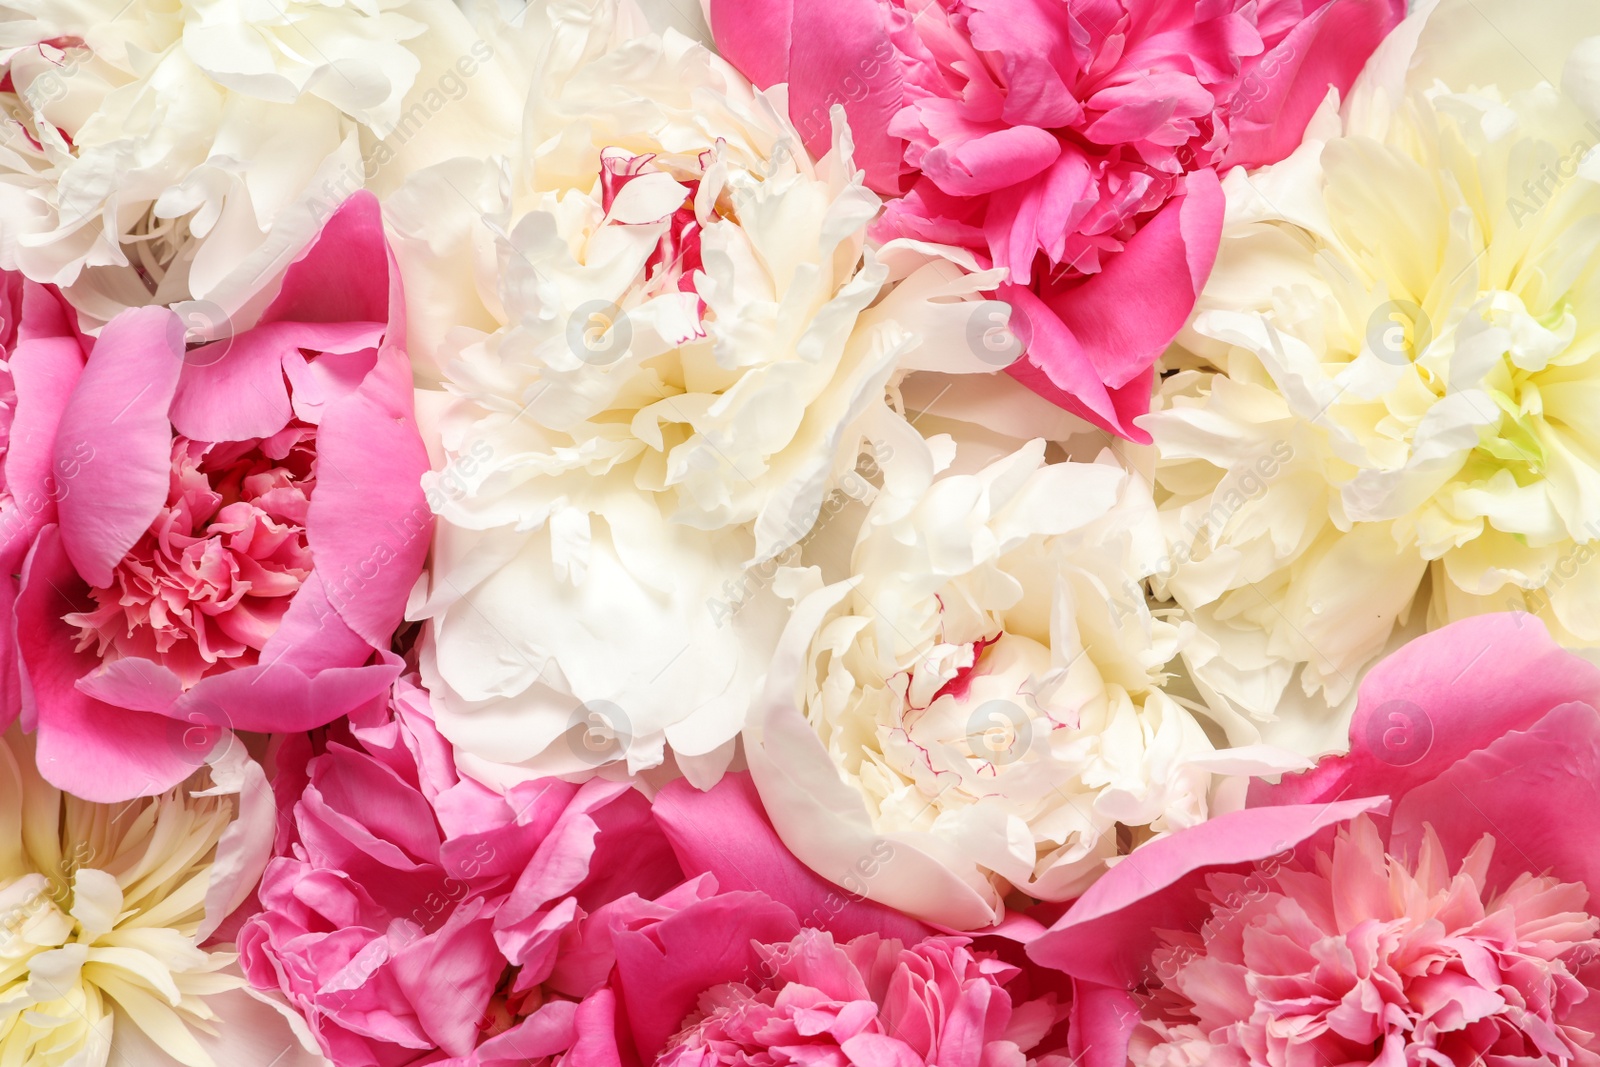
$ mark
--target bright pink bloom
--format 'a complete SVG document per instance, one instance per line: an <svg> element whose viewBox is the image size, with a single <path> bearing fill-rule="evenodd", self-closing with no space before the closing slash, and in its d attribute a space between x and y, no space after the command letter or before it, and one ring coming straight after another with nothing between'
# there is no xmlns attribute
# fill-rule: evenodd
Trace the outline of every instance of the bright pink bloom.
<svg viewBox="0 0 1600 1067"><path fill-rule="evenodd" d="M1374 47L1404 16L1404 0L1205 0L826 0L814 3L709 0L711 26L721 51L760 86L789 82L791 117L814 154L828 147L830 107L844 105L870 185L892 197L882 231L968 247L983 261L1011 272L997 295L1014 305L1027 354L1009 370L1030 388L1096 424L1136 440L1149 441L1131 420L1148 410L1154 361L1185 322L1216 255L1222 218L1219 169L1277 161L1293 149L1330 85L1347 90Z"/></svg>
<svg viewBox="0 0 1600 1067"><path fill-rule="evenodd" d="M1092 1038L1105 1049L1128 1050L1140 1065L1239 1064L1291 1067L1331 1063L1414 1067L1447 1063L1597 1065L1600 1028L1600 904L1589 898L1600 864L1600 669L1558 648L1532 616L1488 615L1460 622L1413 641L1374 668L1362 685L1348 756L1327 759L1309 773L1256 789L1250 807L1148 845L1114 869L1029 948L1030 956L1122 999L1120 1009L1097 1019Z"/></svg>
<svg viewBox="0 0 1600 1067"><path fill-rule="evenodd" d="M304 1017L336 1067L398 1067L413 1064L488 1067L545 1064L573 1049L596 1012L610 1024L605 998L585 1008L612 968L606 940L590 934L592 914L630 893L652 898L681 881L681 873L644 797L628 784L594 780L580 786L552 779L523 784L503 796L456 774L451 751L429 718L426 694L402 677L392 698L359 710L318 738L292 737L279 755L280 830L275 852L258 891L263 911L246 923L239 937L242 964L249 980L260 989L280 990Z"/></svg>
<svg viewBox="0 0 1600 1067"><path fill-rule="evenodd" d="M375 199L361 193L343 206L284 277L280 291L254 328L208 344L186 347L179 317L156 306L126 311L103 328L80 375L62 378L70 390L53 431L53 462L66 489L31 546L16 607L25 687L24 727L37 732L41 771L50 782L103 803L163 791L187 776L226 730L295 731L321 726L389 689L397 668L380 663L427 552L432 517L419 484L429 464L413 415L409 361L401 348L403 303Z"/></svg>

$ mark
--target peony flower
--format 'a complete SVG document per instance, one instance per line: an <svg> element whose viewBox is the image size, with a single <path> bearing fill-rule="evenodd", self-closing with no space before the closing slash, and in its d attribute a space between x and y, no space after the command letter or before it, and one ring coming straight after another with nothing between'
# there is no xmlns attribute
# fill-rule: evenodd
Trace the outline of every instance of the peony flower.
<svg viewBox="0 0 1600 1067"><path fill-rule="evenodd" d="M244 971L258 990L281 991L301 1014L336 1067L398 1067L410 1064L491 1067L565 1062L596 1008L583 1006L610 968L584 941L591 915L625 893L654 897L681 881L681 873L644 797L626 784L594 780L581 786L549 779L518 786L503 796L456 774L450 748L430 721L426 694L401 677L390 700L380 699L316 738L294 737L282 747L276 784L281 815L277 843L259 890L262 911L247 921L238 938Z"/></svg>
<svg viewBox="0 0 1600 1067"><path fill-rule="evenodd" d="M499 327L486 334L460 330L444 384L455 400L440 422L447 461L426 483L441 517L429 600L413 613L430 621L422 672L438 707L438 723L476 777L504 784L545 774L578 775L611 761L634 772L673 759L703 786L724 769L784 613L764 587L779 563L858 484L857 460L898 417L886 401L902 372L922 367L961 373L994 369L967 342L969 323L1000 305L967 299L994 279L965 272L969 257L909 241L869 250L864 233L880 202L859 183L843 127L826 159L810 160L776 104L705 49L671 33L615 44L549 81L529 117L529 148L509 180L509 201L490 214L500 238Z"/></svg>
<svg viewBox="0 0 1600 1067"><path fill-rule="evenodd" d="M1253 716L1270 717L1296 688L1312 699L1308 710L1284 715L1310 752L1334 748L1347 718L1337 713L1369 664L1403 636L1486 611L1521 610L1537 614L1567 646L1600 642L1600 567L1591 561L1600 531L1600 488L1589 403L1600 368L1593 341L1600 322L1593 284L1600 266L1590 220L1600 207L1593 47L1571 42L1600 30L1593 8L1571 8L1571 19L1506 5L1424 4L1378 52L1339 112L1331 101L1313 122L1305 144L1281 165L1228 179L1229 215L1216 272L1169 366L1157 412L1144 421L1159 448L1158 497L1175 548L1156 588L1190 612L1206 638L1193 646L1196 678ZM1534 33L1537 47L1501 35L1515 23Z"/></svg>
<svg viewBox="0 0 1600 1067"><path fill-rule="evenodd" d="M737 0L710 0L710 25L723 52L759 85L790 82L790 112L809 145L817 148L829 106L842 101L866 149L863 157L873 188L893 196L882 230L970 248L980 261L1009 271L996 295L1016 306L1028 355L1009 368L1027 386L1101 427L1134 440L1149 440L1132 420L1149 409L1153 363L1186 320L1215 255L1222 210L1216 175L1223 166L1272 162L1287 154L1330 85L1346 90L1369 53L1404 14L1401 0L1350 0L1174 5L1145 0L1095 4L1056 0L996 4L974 0L841 0L820 4L751 5Z"/></svg>
<svg viewBox="0 0 1600 1067"><path fill-rule="evenodd" d="M1244 781L1232 777L1305 765L1290 754L1249 745L1219 751L1204 727L1205 710L1166 693L1166 668L1185 640L1184 628L1146 606L1138 561L1152 557L1160 537L1147 485L1106 453L1095 463L1045 463L1041 441L970 473L941 472L960 456L948 437L922 442L912 434L900 439L856 541L847 579L823 587L815 572L788 572L781 587L799 601L745 735L747 759L778 831L801 861L843 885L853 856L892 843L896 860L864 892L873 899L955 929L978 929L1000 920L1011 893L1054 901L1073 899L1131 848L1242 803Z"/></svg>
<svg viewBox="0 0 1600 1067"><path fill-rule="evenodd" d="M1014 1004L1004 987L1017 968L973 955L964 938L930 938L913 947L872 933L839 945L828 933L804 930L783 944L755 944L760 979L716 986L704 992L681 1030L671 1036L655 1062L660 1067L699 1067L714 1064L801 1064L826 1061L910 1064L1003 1062L1068 1065L1066 1055L1021 1059L1060 1020L1061 1010L1050 998Z"/></svg>
<svg viewBox="0 0 1600 1067"><path fill-rule="evenodd" d="M219 755L196 779L154 798L110 808L53 789L35 770L32 746L14 729L0 743L0 792L6 799L0 865L0 960L4 961L4 991L0 998L0 1062L38 1067L104 1067L112 1063L136 1063L144 1067L223 1067L230 1064L271 1062L284 1067L311 1067L322 1063L280 1006L245 992L230 945L215 944L212 936L231 912L250 896L270 845L273 815L265 775L237 746Z"/></svg>
<svg viewBox="0 0 1600 1067"><path fill-rule="evenodd" d="M1600 911L1589 893L1600 868L1589 821L1600 776L1600 669L1559 649L1536 619L1491 614L1457 623L1409 643L1372 670L1362 685L1348 756L1327 758L1312 772L1252 788L1251 807L1157 842L1108 874L1027 950L1034 959L1089 983L1136 994L1085 1036L1141 1065L1227 1064L1231 1065L1501 1063L1595 1064L1600 1020Z"/></svg>
<svg viewBox="0 0 1600 1067"><path fill-rule="evenodd" d="M300 0L262 5L210 0L56 3L22 0L0 32L0 104L9 135L0 149L0 265L61 287L91 326L109 321L122 307L179 302L186 321L207 341L248 308L260 312L262 283L280 273L345 197L366 184L393 185L412 159L454 155L459 147L516 127L518 88L498 67L491 38L479 37L463 12L445 0Z"/></svg>
<svg viewBox="0 0 1600 1067"><path fill-rule="evenodd" d="M935 935L908 918L874 905L853 888L842 893L802 867L776 839L746 774L729 775L707 794L675 781L656 798L655 811L691 881L653 903L621 902L609 921L609 940L616 959L612 985L620 1044L631 1042L640 1062L663 1067L721 1064L859 1064L1064 1067L1085 1053L1066 1025L1073 992L1062 976L1028 963L1019 945L1042 928L1022 916L1011 916L1006 936L975 938ZM884 872L882 852L859 857L858 879L867 884ZM586 1062L615 1063L603 1042Z"/></svg>
<svg viewBox="0 0 1600 1067"><path fill-rule="evenodd" d="M23 725L37 733L42 772L52 783L99 802L163 792L187 776L227 730L296 731L324 724L388 688L396 670L370 659L387 646L427 551L431 519L418 482L428 463L414 420L407 358L389 337L400 331L398 281L389 273L376 202L364 193L345 204L288 274L259 326L229 339L186 349L177 316L160 308L129 310L103 330L59 417L52 458L71 490L58 497L55 522L40 530L24 569L16 608L24 685Z"/></svg>

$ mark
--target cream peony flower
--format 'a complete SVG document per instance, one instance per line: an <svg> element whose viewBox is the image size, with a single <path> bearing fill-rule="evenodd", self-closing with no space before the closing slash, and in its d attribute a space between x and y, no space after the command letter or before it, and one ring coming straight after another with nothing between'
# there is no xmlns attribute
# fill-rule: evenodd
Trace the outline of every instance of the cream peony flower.
<svg viewBox="0 0 1600 1067"><path fill-rule="evenodd" d="M1042 440L973 473L947 473L958 449L944 434L924 441L903 425L855 545L849 578L823 587L817 570L787 570L780 584L799 601L746 736L746 756L775 827L798 858L851 891L952 928L971 929L997 922L1012 891L1047 900L1069 900L1137 845L1242 804L1246 775L1307 765L1291 755L1251 745L1219 750L1209 736L1205 710L1166 693L1167 671L1190 629L1147 606L1139 564L1160 551L1160 529L1147 483L1106 452L1095 462L1045 463Z"/></svg>
<svg viewBox="0 0 1600 1067"><path fill-rule="evenodd" d="M486 41L451 0L13 0L11 20L0 23L0 63L6 73L0 100L7 135L0 144L0 265L61 287L91 325L105 322L124 306L205 300L185 308L196 330L209 337L271 295L261 291L347 195L376 179L396 157L452 155L456 146L515 128L520 90L496 68L492 34Z"/></svg>
<svg viewBox="0 0 1600 1067"><path fill-rule="evenodd" d="M1600 644L1600 422L1600 57L1600 25L1600 10L1591 5L1447 2L1424 4L1375 54L1340 113L1330 99L1295 155L1276 166L1227 177L1228 216L1216 269L1163 382L1158 412L1147 421L1159 451L1158 498L1172 547L1156 586L1190 612L1204 636L1189 651L1198 681L1263 720L1284 704L1283 720L1268 732L1310 753L1339 747L1351 696L1364 668L1399 637L1470 615L1505 610L1534 612L1569 646ZM1290 713L1296 672L1299 692L1314 699Z"/></svg>
<svg viewBox="0 0 1600 1067"><path fill-rule="evenodd" d="M435 189L497 235L496 291L482 303L493 329L456 329L443 373L455 403L440 421L447 461L427 485L440 517L429 600L412 613L432 620L424 673L438 705L438 724L472 774L497 783L546 773L578 774L617 759L631 772L663 763L669 744L685 772L707 784L724 768L784 614L780 601L762 587L785 554L817 524L889 411L885 393L904 370L994 371L966 340L968 323L997 276L973 272L966 256L907 241L869 250L864 233L881 206L853 168L842 122L831 155L807 159L779 98L757 91L709 50L671 31L614 44L587 31L617 23L591 13L546 8L557 24L545 82L529 111L526 146L503 166L500 187L472 185L492 202L485 219L471 214L464 166L420 176L414 190ZM430 245L462 249L461 227L427 220L417 204L396 211L403 261Z"/></svg>
<svg viewBox="0 0 1600 1067"><path fill-rule="evenodd" d="M283 1006L267 1003L246 990L231 953L202 946L225 918L250 896L269 855L275 825L273 800L260 767L235 746L218 757L190 786L118 806L91 804L50 787L35 769L31 742L14 729L0 740L0 1064L36 1067L101 1067L109 1063L136 1063L143 1067L313 1066L322 1063L309 1036Z"/></svg>

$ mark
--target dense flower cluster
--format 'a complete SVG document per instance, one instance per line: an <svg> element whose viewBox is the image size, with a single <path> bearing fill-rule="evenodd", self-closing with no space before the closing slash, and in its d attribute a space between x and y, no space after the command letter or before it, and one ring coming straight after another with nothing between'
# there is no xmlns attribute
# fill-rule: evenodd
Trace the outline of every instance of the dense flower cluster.
<svg viewBox="0 0 1600 1067"><path fill-rule="evenodd" d="M1600 7L1583 0L705 0L13 0L0 23L0 1067L1600 1067L1600 439L1594 430L1600 345Z"/></svg>

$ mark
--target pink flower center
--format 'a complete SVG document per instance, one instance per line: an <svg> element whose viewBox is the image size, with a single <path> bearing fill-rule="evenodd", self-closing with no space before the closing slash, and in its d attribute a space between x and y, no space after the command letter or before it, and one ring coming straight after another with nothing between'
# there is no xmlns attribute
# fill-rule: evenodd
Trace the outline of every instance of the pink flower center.
<svg viewBox="0 0 1600 1067"><path fill-rule="evenodd" d="M314 427L293 423L270 439L210 445L176 436L173 442L171 480L166 504L151 526L115 568L110 586L90 590L96 608L64 617L79 632L78 651L92 646L102 658L143 657L166 665L189 687L209 673L254 664L313 565L304 523L315 482Z"/></svg>
<svg viewBox="0 0 1600 1067"><path fill-rule="evenodd" d="M1593 1064L1600 977L1600 921L1586 911L1588 892L1583 886L1525 873L1498 893L1487 889L1494 837L1485 835L1450 876L1443 847L1429 828L1415 866L1386 853L1374 825L1364 818L1338 836L1331 854L1318 855L1313 871L1291 862L1207 879L1215 909L1198 933L1168 934L1169 945L1155 955L1151 996L1129 1054L1134 1062L1155 1067L1208 1063L1286 1067L1306 1065Z"/></svg>
<svg viewBox="0 0 1600 1067"><path fill-rule="evenodd" d="M1019 974L1017 968L969 950L963 938L934 938L913 946L869 934L839 945L826 933L807 928L789 943L759 946L761 961L751 979L712 988L701 995L699 1007L656 1060L656 1067L773 1067L832 1064L935 1064L957 1044L967 1053L964 1063L1032 1065L1037 1061L1028 1055L1067 1014L1052 994L1015 1004L1005 987ZM958 1043L946 1036L946 1027L958 1032Z"/></svg>
<svg viewBox="0 0 1600 1067"><path fill-rule="evenodd" d="M700 185L698 178L678 178L679 182L689 189L685 199L670 215L667 228L645 265L645 274L652 291L672 287L682 292L695 293L694 273L703 269L702 248L702 229L693 205ZM630 156L619 150L610 150L602 156L601 186L602 206L608 214L621 190L641 175L656 171L653 155Z"/></svg>

